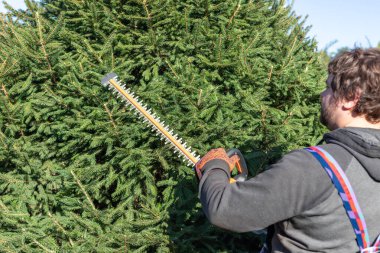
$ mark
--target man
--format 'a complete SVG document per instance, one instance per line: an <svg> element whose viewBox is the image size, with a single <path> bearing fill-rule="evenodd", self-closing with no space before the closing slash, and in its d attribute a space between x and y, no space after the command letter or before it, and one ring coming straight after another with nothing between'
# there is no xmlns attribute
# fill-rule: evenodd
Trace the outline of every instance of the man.
<svg viewBox="0 0 380 253"><path fill-rule="evenodd" d="M355 233L340 196L328 174L317 159L305 149L294 151L284 156L281 160L259 175L244 182L229 183L230 170L234 163L226 154L223 148L209 151L196 165L196 169L202 173L199 186L201 203L204 211L210 222L220 227L237 232L245 232L263 229L274 224L274 233L271 239L271 252L332 252L336 253L359 252ZM329 63L327 85L321 96L321 122L332 131L324 135L325 144L318 146L329 153L342 168L352 186L365 219L371 244L373 244L380 232L380 49L356 49L339 55Z"/></svg>

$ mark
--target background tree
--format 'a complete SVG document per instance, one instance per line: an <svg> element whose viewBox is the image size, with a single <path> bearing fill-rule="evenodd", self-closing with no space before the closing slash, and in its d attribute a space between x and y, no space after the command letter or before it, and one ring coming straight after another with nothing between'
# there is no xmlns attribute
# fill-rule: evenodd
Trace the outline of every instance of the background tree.
<svg viewBox="0 0 380 253"><path fill-rule="evenodd" d="M187 167L138 119L100 85L101 76L109 72L114 72L201 155L216 147L239 147L249 162L251 176L255 174L286 151L303 146L315 144L321 135L322 129L318 123L319 95L325 79L324 67L316 50L316 42L308 38L301 18L296 16L284 2L275 0L240 1L232 0L214 1L138 0L134 1L118 0L42 0L39 4L26 0L27 11L12 10L1 17L0 50L0 167L2 171L0 178L0 252L53 252L58 251L81 252L116 252L125 251L148 252L190 252L256 251L261 241L251 233L233 234L211 226L202 213L197 197L197 183L192 168Z"/></svg>

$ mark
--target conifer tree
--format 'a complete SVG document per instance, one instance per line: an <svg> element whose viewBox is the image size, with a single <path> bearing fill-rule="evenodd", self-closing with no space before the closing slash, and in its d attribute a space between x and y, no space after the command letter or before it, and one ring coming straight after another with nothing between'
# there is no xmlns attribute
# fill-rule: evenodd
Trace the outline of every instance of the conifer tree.
<svg viewBox="0 0 380 253"><path fill-rule="evenodd" d="M211 0L191 0L187 1L167 0L43 0L38 3L26 0L27 8L24 12L10 9L9 14L2 14L0 26L0 227L1 252L206 252L242 252L259 250L260 242L252 233L236 234L216 228L209 224L202 212L197 197L197 182L192 168L188 167L131 112L100 85L100 79L105 73L116 72L127 85L201 155L215 147L240 148L248 161L251 175L255 174L288 150L317 143L322 130L318 122L319 95L324 77L324 67L319 58L315 41L309 38L301 20L281 0Z"/></svg>

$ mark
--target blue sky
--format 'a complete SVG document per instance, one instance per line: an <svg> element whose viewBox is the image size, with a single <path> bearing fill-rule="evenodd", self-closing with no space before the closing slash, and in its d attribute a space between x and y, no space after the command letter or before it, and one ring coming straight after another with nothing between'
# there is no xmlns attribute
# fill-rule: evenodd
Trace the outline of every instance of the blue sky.
<svg viewBox="0 0 380 253"><path fill-rule="evenodd" d="M351 48L355 46L360 46L364 47L375 46L380 42L380 31L379 27L380 21L380 0L294 0L293 10L299 15L304 16L308 15L306 25L312 25L312 30L308 33L312 37L316 37L319 49L322 49L332 41L337 40L337 43L330 48L328 52L333 52L338 48L346 46Z"/></svg>
<svg viewBox="0 0 380 253"><path fill-rule="evenodd" d="M25 5L24 0L6 0L6 2L10 3L11 6L17 9L21 8L25 8ZM0 0L0 12L5 12L5 9L3 4L3 0Z"/></svg>
<svg viewBox="0 0 380 253"><path fill-rule="evenodd" d="M380 0L294 0L293 9L297 14L304 17L308 15L306 25L311 25L312 27L309 33L309 37L315 37L318 42L318 48L322 49L334 41L338 41L328 49L329 52L333 52L337 49L346 46L351 48L355 46L369 47L370 45L375 46L380 42L380 30L379 26L380 22ZM16 8L25 8L24 0L8 0ZM0 11L4 11L2 2L0 2ZM293 1L287 0L288 4Z"/></svg>

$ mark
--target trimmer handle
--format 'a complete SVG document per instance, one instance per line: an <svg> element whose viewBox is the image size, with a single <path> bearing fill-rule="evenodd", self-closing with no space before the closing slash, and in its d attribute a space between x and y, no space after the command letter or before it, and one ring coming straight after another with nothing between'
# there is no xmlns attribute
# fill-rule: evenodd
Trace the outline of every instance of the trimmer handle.
<svg viewBox="0 0 380 253"><path fill-rule="evenodd" d="M239 149L233 148L234 149L230 149L227 153L227 154L231 159L233 156L237 156L239 158L237 164L236 162L236 167L239 173L239 174L232 178L230 178L230 183L235 183L236 181L241 182L246 180L248 175L248 171L246 163L244 158Z"/></svg>

